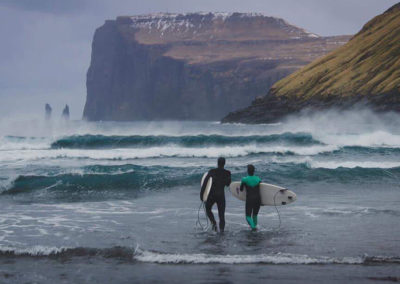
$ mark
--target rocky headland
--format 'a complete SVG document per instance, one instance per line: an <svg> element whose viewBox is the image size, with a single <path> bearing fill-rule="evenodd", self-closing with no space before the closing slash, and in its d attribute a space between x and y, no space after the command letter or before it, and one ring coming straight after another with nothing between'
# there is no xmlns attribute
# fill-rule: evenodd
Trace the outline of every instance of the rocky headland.
<svg viewBox="0 0 400 284"><path fill-rule="evenodd" d="M378 112L395 111L400 111L400 2L384 13L372 19L346 44L327 55L315 61L276 83L272 87L266 96L255 99L250 106L231 113L221 121L226 122L259 123L274 122L281 119L286 115L296 113L305 109L316 110L321 110L334 107L341 109L347 109L359 105L366 106Z"/></svg>
<svg viewBox="0 0 400 284"><path fill-rule="evenodd" d="M115 120L119 121L175 119L196 120L217 120L232 111L248 105L256 98L265 94L274 83L309 63L346 43L349 36L321 37L289 24L284 20L259 14L235 13L191 13L189 14L157 14L119 17L115 20L109 20L95 32L92 48L91 64L87 74L87 98L83 116L89 120Z"/></svg>

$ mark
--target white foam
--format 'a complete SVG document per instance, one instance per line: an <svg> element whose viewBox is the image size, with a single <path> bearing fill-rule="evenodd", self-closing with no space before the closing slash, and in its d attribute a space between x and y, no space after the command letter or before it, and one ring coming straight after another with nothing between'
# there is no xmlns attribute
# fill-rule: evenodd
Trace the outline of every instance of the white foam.
<svg viewBox="0 0 400 284"><path fill-rule="evenodd" d="M384 169L395 168L400 167L400 160L399 162L369 161L309 161L309 164L311 168L317 168L336 169L341 167L346 168L358 168L356 167L365 168L379 168Z"/></svg>
<svg viewBox="0 0 400 284"><path fill-rule="evenodd" d="M320 141L327 144L332 144L340 146L352 146L375 147L387 147L400 148L400 135L394 134L384 131L372 131L374 132L364 133L345 134L323 135L317 135L319 140Z"/></svg>
<svg viewBox="0 0 400 284"><path fill-rule="evenodd" d="M9 150L35 150L46 149L50 148L51 141L47 138L24 137L7 137L2 136L4 137L0 137L0 151Z"/></svg>
<svg viewBox="0 0 400 284"><path fill-rule="evenodd" d="M371 161L361 160L357 161L335 160L317 160L317 157L307 156L298 156L296 157L272 157L270 162L278 163L282 164L282 163L305 164L310 168L322 168L329 169L346 168L350 168L350 169L359 167L360 168L376 168L387 169L400 167L400 162L394 161Z"/></svg>
<svg viewBox="0 0 400 284"><path fill-rule="evenodd" d="M55 149L35 151L34 150L16 151L3 151L0 157L0 162L8 162L22 160L55 159L58 158L86 158L97 160L102 160L106 159L113 160L125 160L143 158L170 157L202 157L215 158L220 156L233 157L239 157L251 154L264 153L284 153L291 152L298 155L316 155L320 153L333 151L339 149L333 145L316 145L307 147L285 146L259 146L255 144L254 145L238 146L212 147L183 147L172 145L168 146L143 148L101 149L90 150L84 149Z"/></svg>
<svg viewBox="0 0 400 284"><path fill-rule="evenodd" d="M16 255L21 255L42 256L46 256L48 255L60 253L70 248L66 247L50 247L38 245L26 248L18 248L6 246L0 246L0 251L4 253L11 252L15 254Z"/></svg>
<svg viewBox="0 0 400 284"><path fill-rule="evenodd" d="M391 113L387 113L379 115L367 109L360 108L347 111L338 111L333 109L322 112L315 112L305 113L301 115L294 115L286 119L282 126L282 130L289 132L301 132L310 133L313 138L326 144L335 145L339 147L348 146L381 147L381 146L400 147L400 132L398 131L400 123L400 115Z"/></svg>
<svg viewBox="0 0 400 284"><path fill-rule="evenodd" d="M12 175L7 177L7 179L1 180L0 181L0 194L5 191L9 189L12 185L17 177L19 177L14 174Z"/></svg>
<svg viewBox="0 0 400 284"><path fill-rule="evenodd" d="M285 254L284 253L270 254L246 255L224 255L202 254L166 254L146 251L142 251L133 257L138 261L145 262L167 264L206 264L210 263L233 264L251 264L255 263L274 264L362 264L365 260L360 257L348 257L336 258L320 256L316 257L312 257L307 255Z"/></svg>

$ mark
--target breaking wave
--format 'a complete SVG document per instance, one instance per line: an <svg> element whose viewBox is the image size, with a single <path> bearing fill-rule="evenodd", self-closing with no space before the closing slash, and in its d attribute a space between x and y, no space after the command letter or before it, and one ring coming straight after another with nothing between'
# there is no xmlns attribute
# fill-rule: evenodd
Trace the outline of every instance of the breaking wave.
<svg viewBox="0 0 400 284"><path fill-rule="evenodd" d="M56 141L51 144L51 148L84 148L88 149L105 148L141 147L151 147L169 144L173 144L185 147L194 147L214 145L244 145L252 143L262 144L269 143L282 143L300 145L309 145L320 144L320 142L314 140L310 134L304 133L291 133L287 132L282 134L243 136L204 135L186 136L141 136L137 135L131 136L115 136L93 135L80 135L65 137Z"/></svg>
<svg viewBox="0 0 400 284"><path fill-rule="evenodd" d="M2 195L26 195L29 201L51 202L55 200L74 201L117 199L131 197L136 197L147 192L165 190L177 187L198 185L202 174L207 171L209 167L192 167L180 168L164 166L147 166L129 165L107 166L96 165L83 167L78 170L74 169L70 172L66 170L53 174L29 175L19 175L11 182L6 182L7 186L2 188ZM313 182L329 182L370 184L383 181L397 183L400 179L400 167L386 168L339 167L335 167L329 162L326 168L312 167L309 162L303 163L271 163L257 166L257 170L260 176L272 183L286 185ZM234 167L232 180L239 180L244 170L240 167Z"/></svg>
<svg viewBox="0 0 400 284"><path fill-rule="evenodd" d="M89 200L93 199L98 200L102 200L112 198L125 198L129 195L134 197L143 192L161 190L178 186L183 186L196 183L200 180L202 173L201 169L197 170L187 169L184 171L174 168L157 166L151 167L147 167L132 165L124 165L122 166L91 166L83 168L80 173L75 172L69 173L63 173L52 175L20 175L14 180L8 188L3 189L1 194L6 195L15 195L26 194L35 200L40 200L44 202L53 200L76 201Z"/></svg>
<svg viewBox="0 0 400 284"><path fill-rule="evenodd" d="M322 265L329 264L352 265L391 264L400 264L400 257L394 256L365 256L343 257L311 256L306 255L285 253L265 254L243 255L222 255L198 253L194 254L173 254L142 250L137 248L123 247L101 248L90 248L80 247L74 248L56 247L35 246L25 249L18 249L10 247L0 247L0 257L39 257L60 258L83 257L94 257L115 258L119 260L164 264L268 264L279 265L283 264L296 265Z"/></svg>
<svg viewBox="0 0 400 284"><path fill-rule="evenodd" d="M362 158L368 157L374 155L378 157L387 157L400 154L400 149L394 148L363 148L365 147L349 148L345 147L340 149L336 146L330 145L313 145L309 147L273 145L269 146L263 145L262 146L254 145L216 147L212 146L208 147L181 147L173 145L167 146L143 148L95 149L62 149L31 151L8 151L1 154L0 161L9 163L23 160L28 161L70 159L109 160L118 160L125 161L138 159L155 158L216 158L220 156L224 156L230 158L252 156L275 156L279 157L284 156L317 156L333 158L338 157L349 157L349 151L354 156L358 155ZM385 160L381 159L374 163L377 165L385 163ZM361 161L354 160L354 165L362 166ZM394 167L395 162L392 162L392 166L387 167Z"/></svg>
<svg viewBox="0 0 400 284"><path fill-rule="evenodd" d="M164 264L207 264L211 263L224 264L287 264L298 265L321 264L339 264L358 265L378 263L385 263L400 264L400 257L382 257L378 256L374 257L337 257L315 256L302 255L285 253L251 255L226 255L200 254L170 254L147 251L143 251L134 256L137 261Z"/></svg>

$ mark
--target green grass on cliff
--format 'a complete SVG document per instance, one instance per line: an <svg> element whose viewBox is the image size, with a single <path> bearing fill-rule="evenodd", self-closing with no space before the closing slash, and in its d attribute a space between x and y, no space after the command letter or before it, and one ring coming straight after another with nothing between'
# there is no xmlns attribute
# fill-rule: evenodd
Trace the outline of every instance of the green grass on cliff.
<svg viewBox="0 0 400 284"><path fill-rule="evenodd" d="M306 66L298 71L274 84L270 92L277 96L284 96L306 100L316 96L322 99L329 97L346 97L355 95L366 96L393 92L400 93L400 2L387 11L368 22L359 33L354 36L347 44Z"/></svg>

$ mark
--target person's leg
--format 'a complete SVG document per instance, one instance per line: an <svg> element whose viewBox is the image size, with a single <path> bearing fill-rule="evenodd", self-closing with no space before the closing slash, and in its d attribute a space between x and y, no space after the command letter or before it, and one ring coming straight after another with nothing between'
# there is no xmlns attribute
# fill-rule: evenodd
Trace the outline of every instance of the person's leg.
<svg viewBox="0 0 400 284"><path fill-rule="evenodd" d="M214 199L209 197L206 202L205 209L206 207L206 213L212 225L212 229L215 230L216 230L216 222L214 216L212 212L212 207L215 202L215 200Z"/></svg>
<svg viewBox="0 0 400 284"><path fill-rule="evenodd" d="M219 224L220 232L222 232L224 231L225 223L225 208L226 206L225 197L218 199L217 202L218 211L219 219Z"/></svg>
<svg viewBox="0 0 400 284"><path fill-rule="evenodd" d="M255 227L254 224L253 220L251 216L252 210L252 203L250 199L246 199L245 212L246 216L246 220L252 229Z"/></svg>
<svg viewBox="0 0 400 284"><path fill-rule="evenodd" d="M261 205L260 202L257 202L254 207L253 210L253 221L256 228L258 221L258 215L260 208Z"/></svg>

